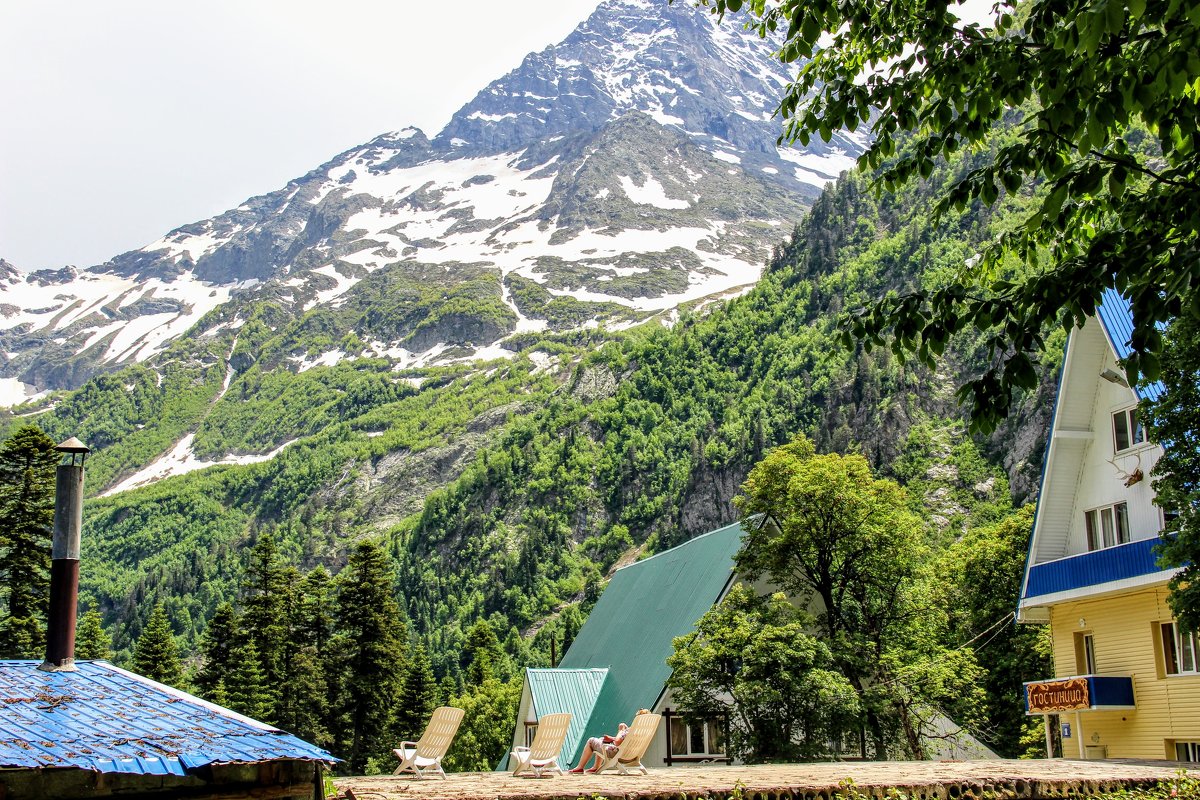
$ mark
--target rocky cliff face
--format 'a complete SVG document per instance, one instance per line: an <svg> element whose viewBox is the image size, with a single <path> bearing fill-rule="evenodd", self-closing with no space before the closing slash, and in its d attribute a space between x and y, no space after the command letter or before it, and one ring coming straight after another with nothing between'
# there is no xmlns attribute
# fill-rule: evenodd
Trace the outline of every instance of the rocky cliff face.
<svg viewBox="0 0 1200 800"><path fill-rule="evenodd" d="M771 112L789 73L770 57L774 45L684 3L607 0L563 42L528 56L520 67L484 89L433 139L413 128L385 134L347 151L276 191L250 199L221 215L177 228L151 244L80 272L70 268L27 275L0 264L0 380L0 404L10 405L39 390L73 388L97 372L152 359L181 337L204 335L218 325L235 328L254 301L282 304L291 317L327 310L343 330L367 337L362 352L323 352L324 363L370 354L414 365L505 354L505 337L535 330L636 323L693 301L740 291L757 280L762 262L822 183L850 165L862 142L846 135L804 151L776 148L780 125ZM368 317L364 292L392 307L391 328ZM403 292L380 297L376 274L388 274Z"/></svg>

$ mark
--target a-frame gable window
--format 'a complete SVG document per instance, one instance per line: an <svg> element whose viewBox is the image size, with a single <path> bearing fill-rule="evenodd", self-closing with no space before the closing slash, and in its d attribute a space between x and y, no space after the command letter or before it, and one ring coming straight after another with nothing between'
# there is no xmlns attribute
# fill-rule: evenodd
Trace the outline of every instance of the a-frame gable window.
<svg viewBox="0 0 1200 800"><path fill-rule="evenodd" d="M1144 425L1139 421L1136 407L1116 411L1112 416L1112 421L1114 444L1114 452L1118 453L1147 442L1147 437Z"/></svg>

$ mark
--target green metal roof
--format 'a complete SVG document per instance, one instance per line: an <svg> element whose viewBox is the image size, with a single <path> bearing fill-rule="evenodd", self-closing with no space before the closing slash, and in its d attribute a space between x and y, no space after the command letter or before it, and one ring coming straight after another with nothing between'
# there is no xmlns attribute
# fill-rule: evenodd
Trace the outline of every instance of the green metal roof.
<svg viewBox="0 0 1200 800"><path fill-rule="evenodd" d="M563 760L571 757L577 750L584 737L584 730L605 682L608 669L531 669L526 669L526 678L530 692L534 714L538 719L547 714L568 712L573 715L560 755L560 763L566 768L570 764Z"/></svg>
<svg viewBox="0 0 1200 800"><path fill-rule="evenodd" d="M615 732L619 722L629 722L639 708L650 708L657 700L671 672L665 661L673 651L672 640L693 630L696 622L719 600L733 576L733 558L741 548L743 527L736 523L695 538L672 549L617 570L559 665L559 671L606 667L609 671L570 761L574 763L581 754L586 737Z"/></svg>

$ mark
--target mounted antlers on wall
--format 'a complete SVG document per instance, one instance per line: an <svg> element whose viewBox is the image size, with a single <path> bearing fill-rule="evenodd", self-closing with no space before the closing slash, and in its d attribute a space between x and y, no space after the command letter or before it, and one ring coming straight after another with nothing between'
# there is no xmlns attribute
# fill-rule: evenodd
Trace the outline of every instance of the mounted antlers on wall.
<svg viewBox="0 0 1200 800"><path fill-rule="evenodd" d="M1118 474L1118 478L1123 479L1125 487L1131 487L1145 478L1144 474L1141 468L1141 454L1137 453L1135 456L1137 460L1135 468L1131 471L1126 471L1115 463L1115 455L1106 461L1111 464Z"/></svg>

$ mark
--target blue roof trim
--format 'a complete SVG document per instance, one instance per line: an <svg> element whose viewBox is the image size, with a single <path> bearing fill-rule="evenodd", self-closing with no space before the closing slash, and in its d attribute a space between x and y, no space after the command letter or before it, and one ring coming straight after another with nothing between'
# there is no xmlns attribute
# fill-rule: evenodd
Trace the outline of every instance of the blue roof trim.
<svg viewBox="0 0 1200 800"><path fill-rule="evenodd" d="M1131 340L1134 324L1132 310L1129 300L1112 288L1104 290L1101 302L1097 307L1096 314L1118 358L1123 360L1132 353ZM1162 381L1154 381L1133 386L1133 390L1139 399L1156 401L1166 392Z"/></svg>
<svg viewBox="0 0 1200 800"><path fill-rule="evenodd" d="M1157 536L1116 546L1033 565L1028 569L1024 598L1028 599L1156 573L1164 571L1158 564L1155 548L1161 541Z"/></svg>
<svg viewBox="0 0 1200 800"><path fill-rule="evenodd" d="M333 755L282 731L180 691L126 671L103 661L79 661L75 672L45 672L37 669L40 661L0 660L0 768L70 767L101 772L186 776L188 771L211 764L250 763L274 760L300 760L332 763L338 761Z"/></svg>

